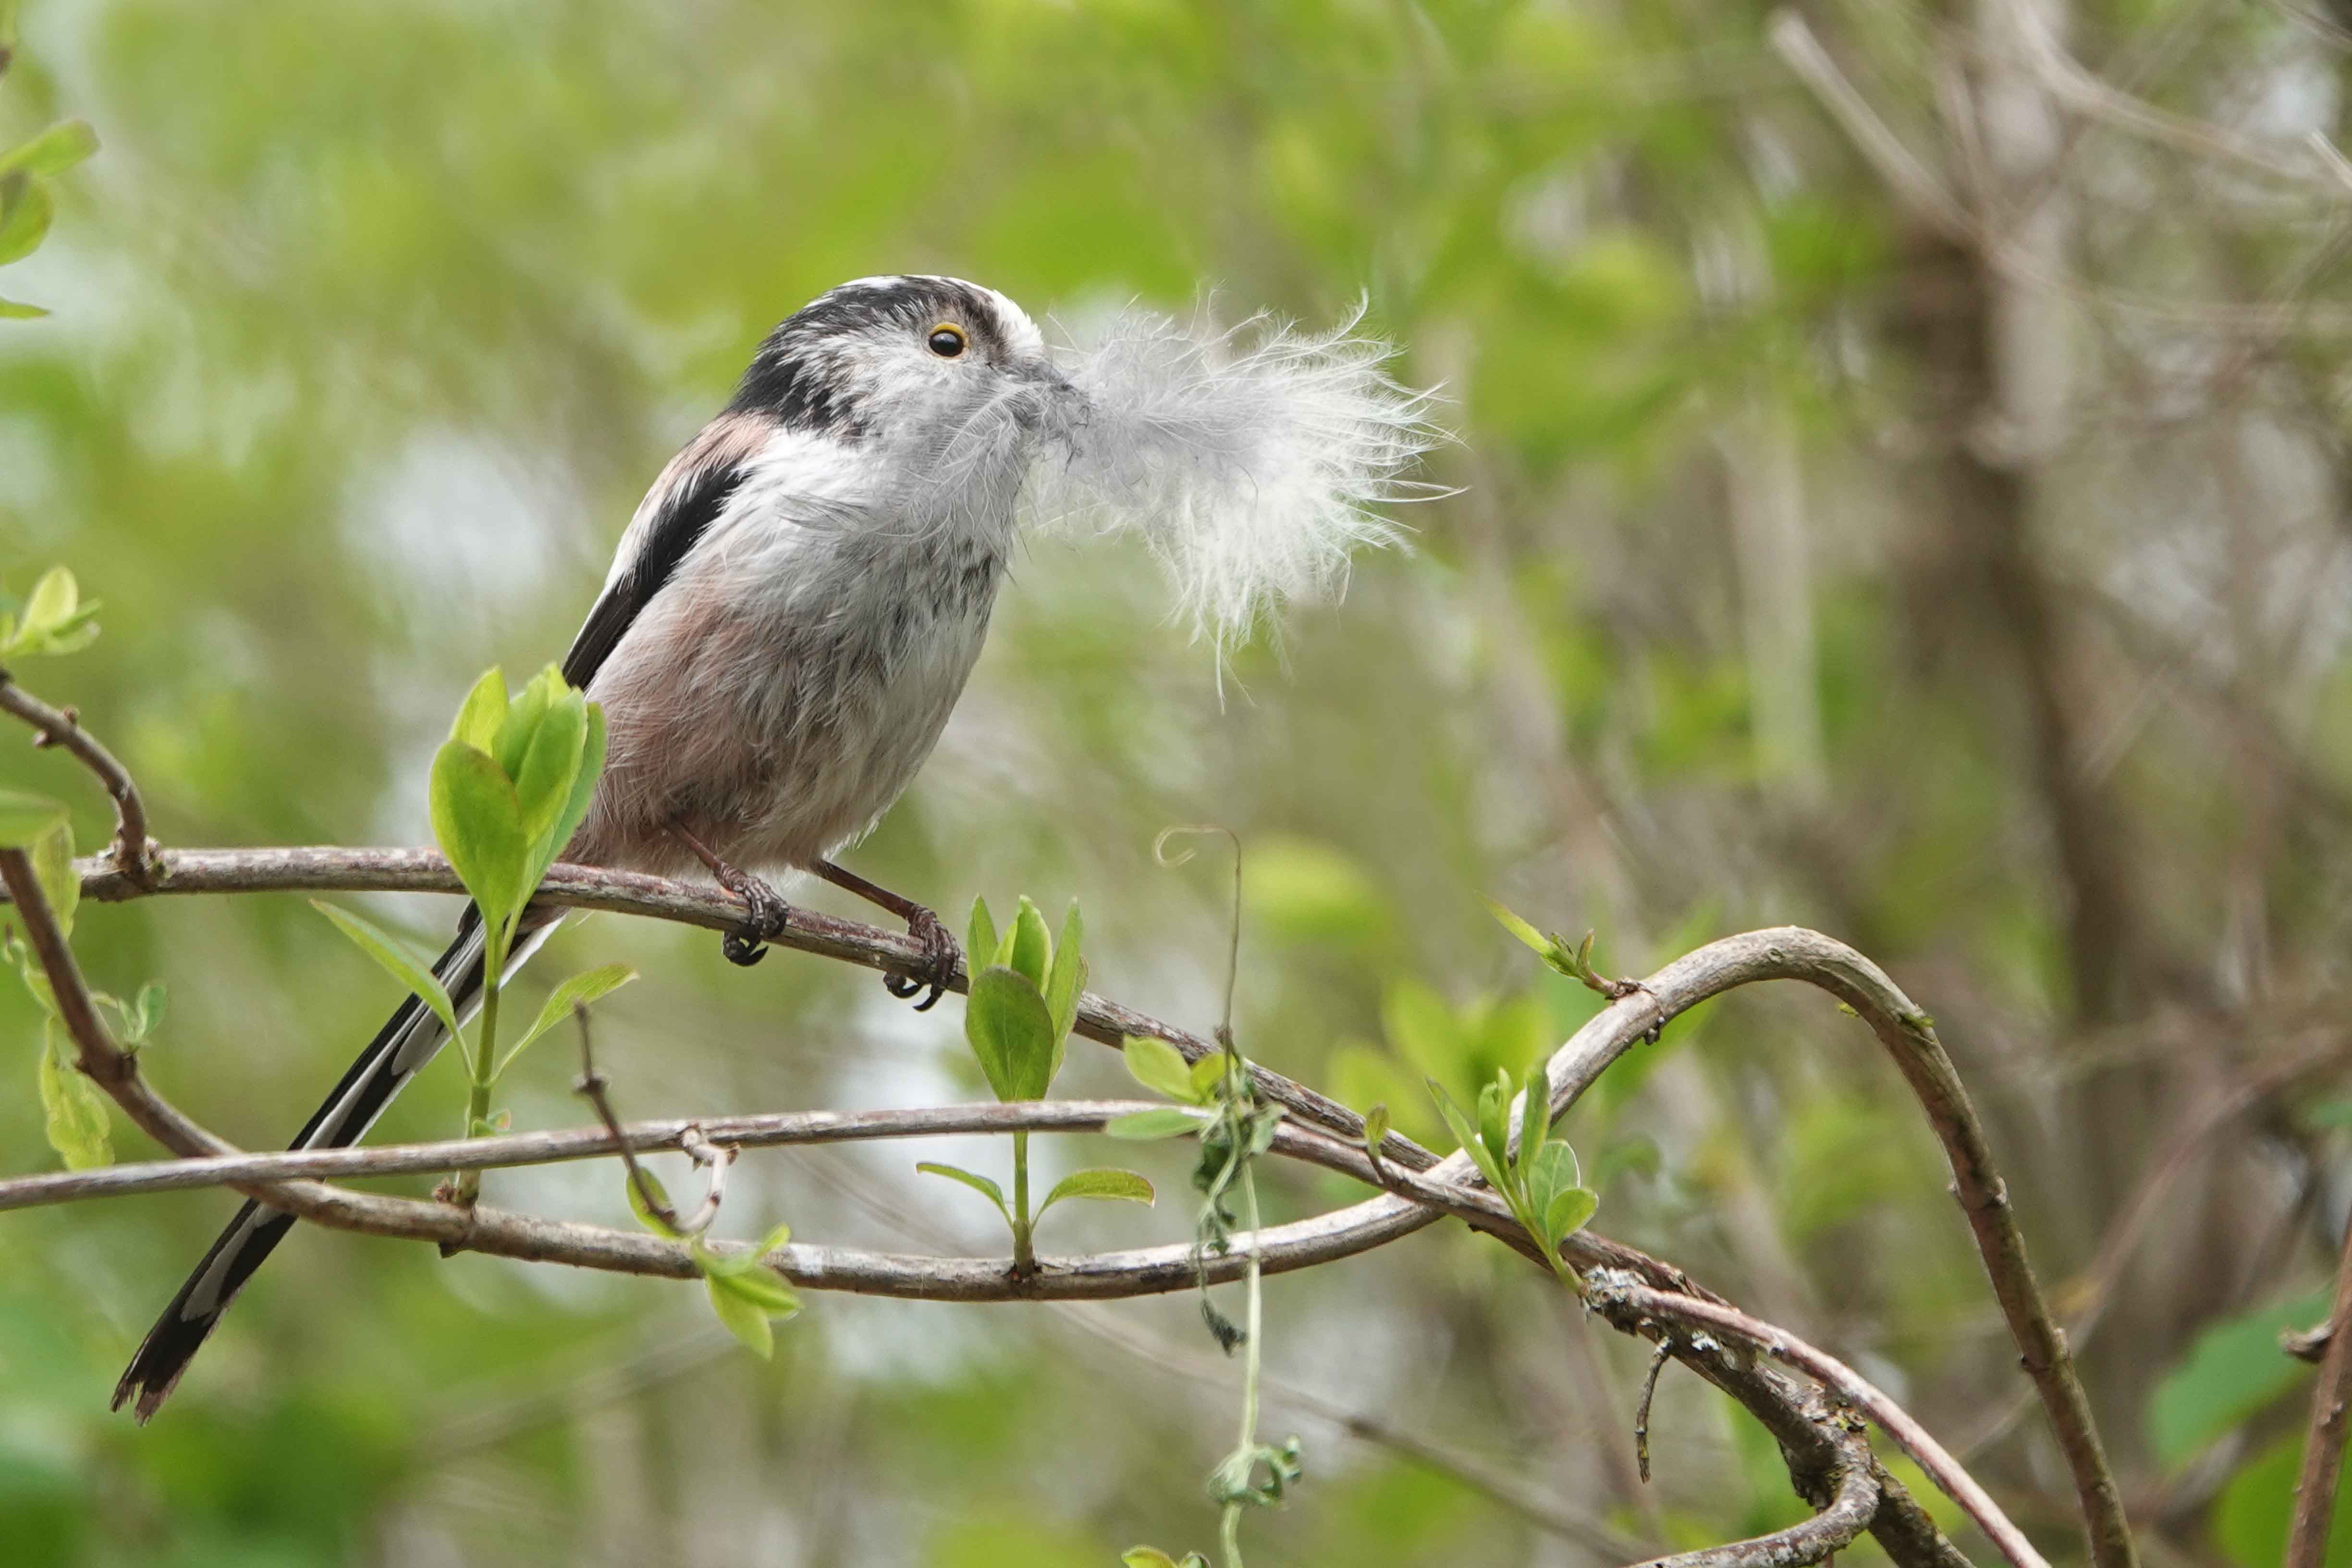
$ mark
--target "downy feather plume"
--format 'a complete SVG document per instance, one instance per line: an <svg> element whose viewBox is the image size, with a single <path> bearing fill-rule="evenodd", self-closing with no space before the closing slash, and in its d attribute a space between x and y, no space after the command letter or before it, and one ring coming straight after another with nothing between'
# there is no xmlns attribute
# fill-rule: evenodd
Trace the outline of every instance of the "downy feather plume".
<svg viewBox="0 0 2352 1568"><path fill-rule="evenodd" d="M1403 531L1372 509L1445 492L1405 477L1421 455L1445 437L1430 418L1433 395L1403 387L1384 370L1396 352L1384 342L1358 334L1363 307L1324 333L1309 333L1265 314L1220 331L1200 314L1188 323L1134 308L1112 315L1056 356L1077 395L1062 405L1028 492L1037 526L1064 533L1137 532L1165 567L1176 591L1176 616L1221 646L1246 636L1262 616L1294 599L1330 596L1343 587L1353 550L1400 543Z"/></svg>

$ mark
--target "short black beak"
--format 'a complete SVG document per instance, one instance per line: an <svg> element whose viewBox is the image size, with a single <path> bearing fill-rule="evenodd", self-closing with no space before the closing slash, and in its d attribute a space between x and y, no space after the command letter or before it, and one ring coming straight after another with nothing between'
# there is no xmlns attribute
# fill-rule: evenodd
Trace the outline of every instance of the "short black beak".
<svg viewBox="0 0 2352 1568"><path fill-rule="evenodd" d="M1035 384L1053 395L1074 398L1079 395L1076 387L1050 361L1041 356L1020 359L1013 367L1014 374L1019 378Z"/></svg>

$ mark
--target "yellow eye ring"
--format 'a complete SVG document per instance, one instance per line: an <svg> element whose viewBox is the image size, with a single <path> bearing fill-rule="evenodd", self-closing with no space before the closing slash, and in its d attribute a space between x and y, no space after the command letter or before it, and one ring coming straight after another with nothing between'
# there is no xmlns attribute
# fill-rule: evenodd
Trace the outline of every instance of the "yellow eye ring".
<svg viewBox="0 0 2352 1568"><path fill-rule="evenodd" d="M934 354L943 358L955 358L963 353L967 345L966 336L962 330L951 323L940 322L931 329L927 339L928 346Z"/></svg>

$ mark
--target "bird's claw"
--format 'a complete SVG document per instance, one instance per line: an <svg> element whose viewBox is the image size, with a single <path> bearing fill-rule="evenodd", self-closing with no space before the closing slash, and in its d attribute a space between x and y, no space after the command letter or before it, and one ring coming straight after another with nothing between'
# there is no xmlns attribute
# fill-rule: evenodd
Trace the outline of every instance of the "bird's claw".
<svg viewBox="0 0 2352 1568"><path fill-rule="evenodd" d="M723 887L745 904L748 917L744 926L722 934L721 952L730 963L747 968L759 963L767 953L766 942L789 930L791 908L767 883L745 873L735 871L719 879Z"/></svg>
<svg viewBox="0 0 2352 1568"><path fill-rule="evenodd" d="M915 1011L926 1011L935 1005L956 973L962 958L961 947L934 912L919 907L908 919L908 933L923 947L925 955L920 969L908 974L884 973L885 986L895 998L906 999L928 989L928 994L916 1005Z"/></svg>

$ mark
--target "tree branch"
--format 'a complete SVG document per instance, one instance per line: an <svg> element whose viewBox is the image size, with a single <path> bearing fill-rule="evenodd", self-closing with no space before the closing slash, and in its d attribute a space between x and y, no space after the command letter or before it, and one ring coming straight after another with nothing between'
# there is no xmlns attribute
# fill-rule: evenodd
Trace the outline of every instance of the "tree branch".
<svg viewBox="0 0 2352 1568"><path fill-rule="evenodd" d="M1848 1005L1872 1027L1900 1069L1944 1148L1954 1176L1954 1187L2010 1329L2072 1469L2095 1559L2102 1564L2129 1561L2132 1551L2127 1520L2079 1377L2033 1272L1979 1121L1928 1018L1873 962L1845 944L1802 928L1786 926L1724 939L1678 959L1594 1018L1552 1057L1549 1066L1552 1114L1562 1115L1640 1034L1710 995L1761 979L1795 979L1822 987Z"/></svg>
<svg viewBox="0 0 2352 1568"><path fill-rule="evenodd" d="M2347 1405L2352 1403L2352 1332L2346 1331L2352 1320L2352 1226L2347 1226L2327 1329L2328 1334L2311 1399L2310 1414L2284 1568L2323 1568L2347 1435Z"/></svg>
<svg viewBox="0 0 2352 1568"><path fill-rule="evenodd" d="M1735 1337L1801 1371L1868 1415L1938 1486L1958 1501L2015 1568L2050 1568L2045 1560L1975 1480L1906 1411L1843 1363L1782 1330L1717 1303L1697 1301L1658 1291L1612 1271L1596 1270L1587 1280L1587 1299L1598 1311L1625 1331L1637 1331L1643 1323L1689 1325Z"/></svg>
<svg viewBox="0 0 2352 1568"><path fill-rule="evenodd" d="M1833 1491L1819 1513L1791 1527L1762 1537L1710 1547L1639 1564L1636 1568L1798 1568L1823 1561L1852 1543L1869 1525L1879 1508L1882 1489L1867 1445L1858 1434L1847 1433L1832 1474Z"/></svg>
<svg viewBox="0 0 2352 1568"><path fill-rule="evenodd" d="M150 879L143 881L97 858L79 862L86 900L114 903L154 895L280 891L404 891L462 893L462 885L441 854L430 849L314 847L163 850L154 854ZM744 921L741 902L715 887L596 868L558 863L535 895L546 903L651 917L721 931L736 931ZM926 961L924 951L908 936L794 905L789 931L767 939L769 943L877 970L903 972ZM1214 1042L1089 993L1082 997L1074 1032L1115 1048L1137 1033L1166 1040L1192 1062L1221 1048ZM1262 1095L1304 1120L1347 1137L1361 1137L1361 1117L1307 1086L1253 1065L1253 1081ZM1384 1156L1418 1171L1436 1164L1437 1155L1393 1131L1383 1143ZM948 988L961 993L968 978L960 971Z"/></svg>
<svg viewBox="0 0 2352 1568"><path fill-rule="evenodd" d="M350 1179L535 1165L620 1155L624 1151L643 1153L678 1149L686 1133L698 1127L711 1142L748 1149L959 1134L1033 1131L1096 1131L1109 1119L1140 1110L1164 1109L1164 1102L1056 1100L864 1111L797 1111L761 1115L643 1121L623 1124L410 1143L232 1154L140 1163L0 1179L0 1211L105 1197L296 1178Z"/></svg>
<svg viewBox="0 0 2352 1568"><path fill-rule="evenodd" d="M121 763L80 725L75 710L54 709L15 683L5 669L0 669L0 710L15 715L35 728L35 746L54 746L68 752L94 773L113 802L117 816L117 832L110 852L115 870L134 884L144 882L151 869L151 847L144 805L135 784Z"/></svg>

